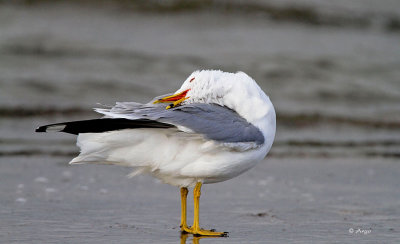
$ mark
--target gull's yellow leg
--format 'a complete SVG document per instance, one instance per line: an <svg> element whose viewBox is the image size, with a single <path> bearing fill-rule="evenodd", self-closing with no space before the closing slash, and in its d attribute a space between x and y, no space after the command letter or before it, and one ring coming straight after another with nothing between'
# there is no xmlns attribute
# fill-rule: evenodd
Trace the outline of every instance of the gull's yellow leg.
<svg viewBox="0 0 400 244"><path fill-rule="evenodd" d="M203 183L199 182L195 186L193 194L194 198L194 214L193 225L188 232L194 234L194 235L207 236L227 236L228 232L217 232L210 230L205 230L200 228L199 223L199 203L201 192L201 188L202 184Z"/></svg>
<svg viewBox="0 0 400 244"><path fill-rule="evenodd" d="M188 226L187 225L186 219L187 213L187 200L188 190L186 187L182 187L180 188L181 198L181 220L180 227L182 232L189 232L190 230Z"/></svg>

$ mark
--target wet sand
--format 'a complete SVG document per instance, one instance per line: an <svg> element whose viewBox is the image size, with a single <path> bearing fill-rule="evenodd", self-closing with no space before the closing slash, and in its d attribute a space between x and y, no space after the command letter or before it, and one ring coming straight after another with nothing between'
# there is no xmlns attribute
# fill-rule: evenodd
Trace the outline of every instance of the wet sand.
<svg viewBox="0 0 400 244"><path fill-rule="evenodd" d="M228 238L194 240L190 235L185 242L217 243L395 243L400 235L400 164L400 99L398 30L387 30L387 21L397 18L393 10L400 5L387 0L378 7L360 5L358 1L351 1L348 5L328 4L315 0L296 2L311 7L311 12L302 7L302 20L294 19L287 7L272 1L261 9L248 6L246 11L227 11L225 5L213 5L213 9L185 9L177 11L170 8L155 9L141 8L100 7L59 4L0 4L0 243L182 243L178 227L180 210L178 189L160 183L148 176L126 177L130 169L116 166L88 165L69 166L67 162L78 153L73 136L64 134L34 134L34 129L39 125L55 122L99 117L90 110L96 103L111 104L117 101L133 101L146 102L155 96L176 90L184 79L195 69L216 68L231 71L241 70L251 75L270 96L276 108L278 124L276 140L270 154L263 162L244 174L227 182L204 186L201 202L201 226L231 232ZM369 15L375 24L357 25ZM258 4L267 4L262 1L253 1Z"/></svg>
<svg viewBox="0 0 400 244"><path fill-rule="evenodd" d="M389 159L318 158L296 159L281 159L271 158L263 162L250 171L232 180L223 183L204 186L201 199L201 226L230 232L228 238L201 239L201 243L330 243L334 242L347 243L393 243L398 240L400 224L398 178L400 172L398 161ZM2 157L1 172L1 240L5 243L180 243L180 237L178 225L180 216L179 193L177 188L162 184L147 176L140 176L130 180L126 176L130 171L126 168L90 165L78 166L66 166L69 157L33 156L31 157ZM189 200L189 210L194 206ZM348 233L352 229L360 232ZM191 235L186 243L191 243Z"/></svg>

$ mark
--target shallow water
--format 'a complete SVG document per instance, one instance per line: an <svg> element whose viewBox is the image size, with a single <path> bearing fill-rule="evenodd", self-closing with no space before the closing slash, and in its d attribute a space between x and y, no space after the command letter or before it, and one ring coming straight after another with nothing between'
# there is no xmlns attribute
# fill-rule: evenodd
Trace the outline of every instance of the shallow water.
<svg viewBox="0 0 400 244"><path fill-rule="evenodd" d="M230 6L217 1L209 8L174 10L163 7L159 9L144 7L122 8L118 5L95 7L91 4L81 6L62 4L0 4L0 242L9 243L179 243L179 197L177 188L161 184L146 175L130 179L124 177L131 171L126 168L89 165L68 167L67 162L77 153L74 136L61 134L34 134L34 128L41 124L97 117L91 110L97 103L112 104L117 101L134 101L145 102L157 95L174 91L193 70L211 68L232 71L242 70L251 75L270 96L277 111L278 129L275 143L268 158L254 169L230 181L204 187L201 204L201 221L204 226L230 232L230 238L200 239L201 243L229 242L234 243L279 243L342 242L391 243L399 237L400 225L399 173L400 117L400 66L399 33L396 28L388 29L389 20L396 20L400 5L395 1L385 0L378 6L352 1L287 1L254 1L245 8L236 1ZM296 15L288 8L293 2L301 6ZM364 231L359 233L349 233L349 228ZM186 243L197 242L190 235ZM361 24L368 18L374 23Z"/></svg>

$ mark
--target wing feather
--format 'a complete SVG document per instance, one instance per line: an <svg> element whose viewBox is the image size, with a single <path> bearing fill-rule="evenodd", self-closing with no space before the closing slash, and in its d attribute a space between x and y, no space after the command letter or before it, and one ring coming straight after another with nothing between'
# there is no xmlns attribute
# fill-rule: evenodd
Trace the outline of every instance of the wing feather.
<svg viewBox="0 0 400 244"><path fill-rule="evenodd" d="M202 135L206 138L224 143L229 143L250 142L259 145L264 144L264 137L259 129L247 121L234 111L226 107L215 104L205 104L201 103L195 104L189 104L170 109L165 109L165 105L142 104L136 103L117 103L117 105L110 109L95 109L95 111L103 114L107 117L131 119L135 120L140 119L146 119L176 126L184 132L192 131Z"/></svg>
<svg viewBox="0 0 400 244"><path fill-rule="evenodd" d="M147 128L171 128L175 126L152 120L144 119L131 120L127 119L119 118L104 118L102 119L97 119L77 121L66 122L41 126L36 129L36 132L49 132L53 131L58 132L63 132L77 135L81 133L98 133L110 131L126 129Z"/></svg>

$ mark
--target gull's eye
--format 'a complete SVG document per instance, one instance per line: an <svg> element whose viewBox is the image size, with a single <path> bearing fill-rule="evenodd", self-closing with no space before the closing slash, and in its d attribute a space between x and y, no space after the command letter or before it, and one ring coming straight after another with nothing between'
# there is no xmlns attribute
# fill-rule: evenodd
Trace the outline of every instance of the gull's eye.
<svg viewBox="0 0 400 244"><path fill-rule="evenodd" d="M194 81L195 78L193 78L189 81L191 82Z"/></svg>

